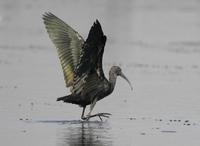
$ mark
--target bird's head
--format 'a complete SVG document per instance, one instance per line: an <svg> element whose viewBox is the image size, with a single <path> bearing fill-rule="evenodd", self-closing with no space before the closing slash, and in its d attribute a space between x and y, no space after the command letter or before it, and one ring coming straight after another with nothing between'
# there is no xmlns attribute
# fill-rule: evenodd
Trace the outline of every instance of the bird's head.
<svg viewBox="0 0 200 146"><path fill-rule="evenodd" d="M131 88L132 91L133 89L132 84L131 83L128 79L123 73L121 68L118 66L112 66L110 72L111 73L115 75L115 76L119 76L125 79L128 83Z"/></svg>

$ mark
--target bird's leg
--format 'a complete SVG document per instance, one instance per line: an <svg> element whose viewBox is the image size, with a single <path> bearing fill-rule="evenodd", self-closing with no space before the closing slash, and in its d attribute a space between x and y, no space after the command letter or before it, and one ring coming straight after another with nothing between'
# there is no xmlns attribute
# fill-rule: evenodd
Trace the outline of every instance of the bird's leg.
<svg viewBox="0 0 200 146"><path fill-rule="evenodd" d="M84 106L82 112L81 119L83 120L87 119L84 117L84 114L86 106Z"/></svg>
<svg viewBox="0 0 200 146"><path fill-rule="evenodd" d="M96 104L97 100L97 98L95 98L91 104L90 106L90 110L87 116L88 117L90 118L91 114L91 113L93 109Z"/></svg>
<svg viewBox="0 0 200 146"><path fill-rule="evenodd" d="M96 97L92 103L91 103L90 107L90 111L86 117L87 120L91 119L90 118L98 116L102 122L102 118L100 117L104 117L109 118L109 116L112 114L108 113L99 113L92 115L91 114L91 113L93 109L96 104L97 100L97 99Z"/></svg>

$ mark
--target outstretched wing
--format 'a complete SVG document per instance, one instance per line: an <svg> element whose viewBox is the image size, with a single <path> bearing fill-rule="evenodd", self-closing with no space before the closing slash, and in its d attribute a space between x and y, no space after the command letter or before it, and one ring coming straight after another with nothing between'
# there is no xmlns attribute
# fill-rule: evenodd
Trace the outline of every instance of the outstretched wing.
<svg viewBox="0 0 200 146"><path fill-rule="evenodd" d="M65 79L66 85L68 87L72 86L72 93L80 94L84 87L88 89L88 85L92 85L93 81L97 81L97 78L104 77L104 74L102 68L102 59L106 40L106 36L103 33L100 23L96 20L90 30L87 40L85 41L76 31L63 21L51 13L45 13L43 16L44 23L50 38L56 47L58 52L59 58L61 62L62 67Z"/></svg>
<svg viewBox="0 0 200 146"><path fill-rule="evenodd" d="M73 93L79 94L83 89L84 87L93 75L96 74L99 78L104 77L104 74L102 68L102 60L104 49L104 48L106 41L106 37L103 32L100 24L97 19L96 21L91 28L87 39L85 43L84 43L79 62L75 71L76 71L74 84L73 89Z"/></svg>
<svg viewBox="0 0 200 146"><path fill-rule="evenodd" d="M45 25L50 38L54 44L56 46L63 71L66 84L67 87L72 86L74 81L75 71L77 65L80 61L80 56L82 48L83 48L84 40L76 31L63 21L51 13L45 13L43 16L44 23Z"/></svg>
<svg viewBox="0 0 200 146"><path fill-rule="evenodd" d="M104 35L100 24L98 20L96 20L91 28L86 41L83 47L80 60L79 61L76 71L76 75L79 76L80 76L89 72L93 69L94 69L97 64L97 60L98 60L100 56L99 56L103 50L105 45L106 40L106 36Z"/></svg>

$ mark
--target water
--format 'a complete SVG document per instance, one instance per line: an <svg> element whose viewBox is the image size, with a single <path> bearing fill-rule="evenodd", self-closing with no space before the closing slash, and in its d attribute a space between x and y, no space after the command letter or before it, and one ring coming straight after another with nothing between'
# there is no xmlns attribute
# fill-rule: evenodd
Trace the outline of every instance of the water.
<svg viewBox="0 0 200 146"><path fill-rule="evenodd" d="M9 146L14 145L45 146L103 145L113 146L130 145L157 145L176 146L199 145L200 124L200 120L199 116L200 112L199 102L200 88L200 48L200 18L200 5L199 1L193 0L189 1L185 0L149 0L119 1L113 0L93 1L89 0L83 1L62 0L56 1L23 1L6 0L8 1L0 1L0 111L1 118L0 123L0 145ZM107 112L112 113L111 117L100 122L97 117L88 122L79 121L82 110L78 106L56 102L56 98L70 93L65 87L62 72L56 51L47 34L41 19L43 12L50 11L65 21L78 31L85 39L94 20L97 19L101 22L103 29L108 38L106 45L104 57L104 70L107 77L109 69L113 65L120 65L124 73L132 83L134 87L133 93L130 89L127 83L119 77L114 92L110 96L98 102L94 109L93 113L102 112Z"/></svg>

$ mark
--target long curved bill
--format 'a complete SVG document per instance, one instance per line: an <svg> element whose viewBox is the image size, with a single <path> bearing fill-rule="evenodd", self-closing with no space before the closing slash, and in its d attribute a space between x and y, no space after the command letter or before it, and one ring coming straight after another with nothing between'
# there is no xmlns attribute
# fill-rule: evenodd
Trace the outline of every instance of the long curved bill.
<svg viewBox="0 0 200 146"><path fill-rule="evenodd" d="M131 88L132 91L133 89L132 84L131 83L125 75L121 72L120 76L126 80Z"/></svg>

